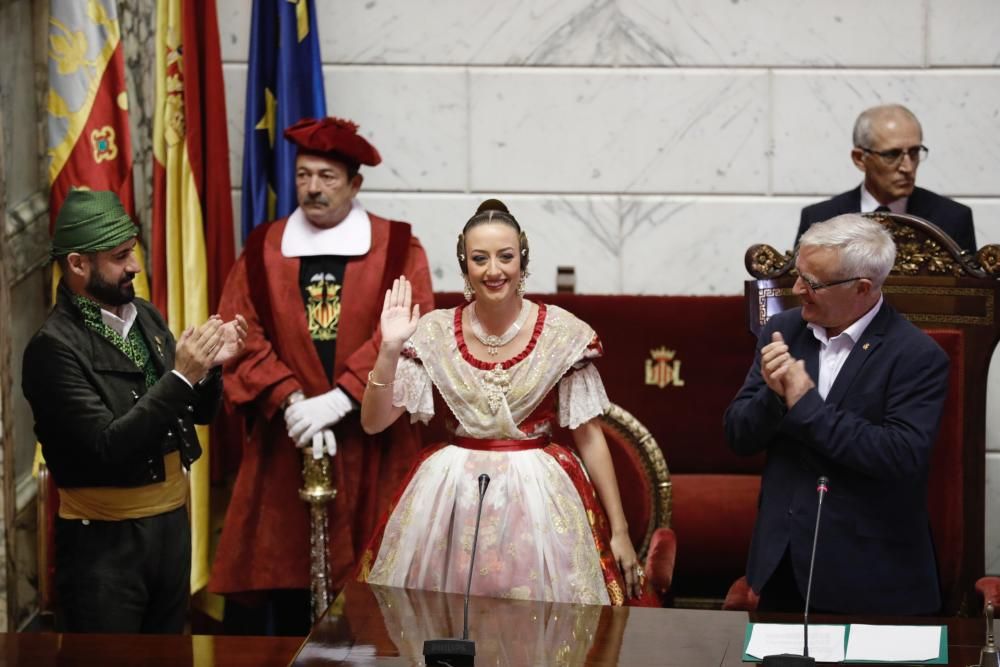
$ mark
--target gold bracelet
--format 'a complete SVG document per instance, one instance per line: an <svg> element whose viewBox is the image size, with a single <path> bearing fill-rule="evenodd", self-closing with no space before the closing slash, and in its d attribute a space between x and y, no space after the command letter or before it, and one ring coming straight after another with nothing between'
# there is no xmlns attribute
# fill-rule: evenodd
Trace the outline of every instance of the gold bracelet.
<svg viewBox="0 0 1000 667"><path fill-rule="evenodd" d="M373 377L374 370L370 370L368 376L368 385L376 389L385 389L393 386L394 382L382 383L376 381Z"/></svg>

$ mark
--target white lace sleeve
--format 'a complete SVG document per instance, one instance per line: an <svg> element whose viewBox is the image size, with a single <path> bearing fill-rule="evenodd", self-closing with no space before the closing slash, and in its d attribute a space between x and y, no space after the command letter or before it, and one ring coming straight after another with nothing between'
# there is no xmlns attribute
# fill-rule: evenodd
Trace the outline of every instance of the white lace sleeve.
<svg viewBox="0 0 1000 667"><path fill-rule="evenodd" d="M404 357L398 362L393 388L393 405L398 407L403 406L411 415L411 423L420 421L426 424L434 415L433 393L431 379L421 363L415 359Z"/></svg>
<svg viewBox="0 0 1000 667"><path fill-rule="evenodd" d="M573 370L559 381L559 422L561 426L574 429L593 418L603 414L610 403L599 373L592 363L588 363L578 369Z"/></svg>

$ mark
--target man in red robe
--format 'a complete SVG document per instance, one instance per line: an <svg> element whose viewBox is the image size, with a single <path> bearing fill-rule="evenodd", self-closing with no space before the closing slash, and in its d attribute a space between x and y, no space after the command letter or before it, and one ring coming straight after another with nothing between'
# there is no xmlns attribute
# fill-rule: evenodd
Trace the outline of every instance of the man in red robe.
<svg viewBox="0 0 1000 667"><path fill-rule="evenodd" d="M351 121L328 118L303 120L285 131L285 137L297 145L296 184L299 207L288 217L261 225L248 237L244 251L228 278L218 310L226 319L243 312L249 324L245 356L225 372L225 399L246 415L248 435L212 571L209 591L227 595L226 626L230 632L305 634L310 626L310 508L297 495L302 483L302 447L316 456L331 456L332 481L339 493L327 506L330 582L337 591L351 574L376 525L417 453L419 442L415 428L404 419L380 435L368 436L362 431L357 410L380 345L378 326L385 291L401 273L412 282L414 299L424 313L433 310L431 279L424 250L406 223L387 220L366 212L354 198L363 184L358 165L376 166L382 158Z"/></svg>

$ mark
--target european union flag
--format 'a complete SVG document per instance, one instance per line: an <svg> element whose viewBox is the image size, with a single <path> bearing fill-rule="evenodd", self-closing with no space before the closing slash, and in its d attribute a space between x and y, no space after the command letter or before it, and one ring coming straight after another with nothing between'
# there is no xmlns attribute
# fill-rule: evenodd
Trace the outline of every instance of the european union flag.
<svg viewBox="0 0 1000 667"><path fill-rule="evenodd" d="M326 108L318 36L313 0L254 0L253 8L248 70L242 191L242 235L244 239L254 227L266 221L290 214L297 206L294 178L295 146L283 137L284 129L304 118L326 116Z"/></svg>

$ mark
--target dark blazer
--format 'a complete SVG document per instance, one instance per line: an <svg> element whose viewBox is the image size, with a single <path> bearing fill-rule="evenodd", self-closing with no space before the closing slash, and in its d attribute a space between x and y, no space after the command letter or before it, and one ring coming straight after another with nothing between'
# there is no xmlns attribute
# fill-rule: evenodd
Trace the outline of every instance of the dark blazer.
<svg viewBox="0 0 1000 667"><path fill-rule="evenodd" d="M54 309L26 347L23 359L22 388L35 416L35 431L56 484L61 487L138 486L165 480L164 454L178 449L186 467L202 454L194 428L195 423L207 424L213 417L222 393L221 373L214 371L193 389L171 371L174 365L175 341L159 313L149 302L136 298L137 316L134 326L143 334L160 379L147 390L144 373L108 340L87 327L66 286L60 284Z"/></svg>
<svg viewBox="0 0 1000 667"><path fill-rule="evenodd" d="M975 253L977 249L971 208L923 188L915 187L907 202L906 213L920 217L938 226L956 242L960 249ZM808 206L802 209L796 242L813 223L827 220L841 214L860 212L861 185L854 189L840 194L830 199Z"/></svg>
<svg viewBox="0 0 1000 667"><path fill-rule="evenodd" d="M780 331L793 356L804 361L811 377L817 380L819 344L796 308L774 316L761 331L756 359L724 418L727 439L733 451L745 455L768 452L747 568L748 583L759 593L788 548L796 579L804 596L817 508L817 477L828 476L830 489L824 501L815 564L811 603L817 609L847 613L919 614L937 612L941 602L927 507L927 482L931 449L937 433L947 389L949 360L940 346L884 303L844 363L825 402L814 387L788 411L783 400L768 388L760 374L760 349L771 340L772 332Z"/></svg>

